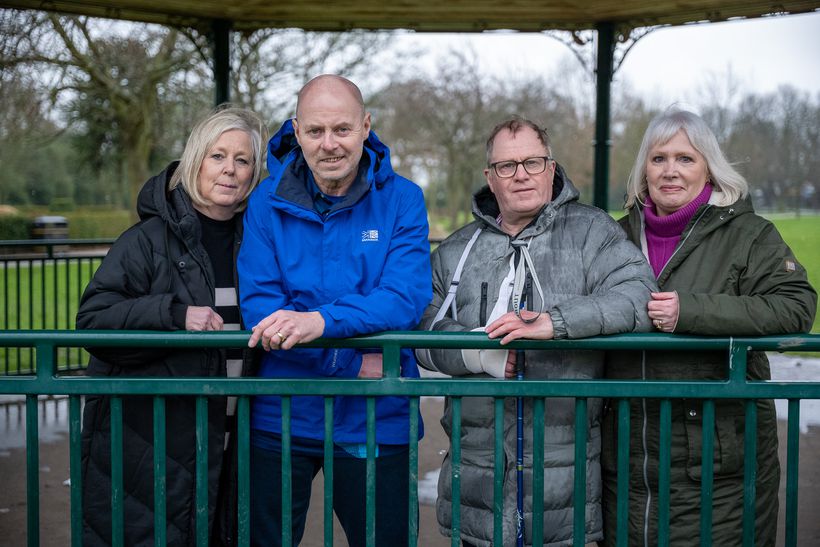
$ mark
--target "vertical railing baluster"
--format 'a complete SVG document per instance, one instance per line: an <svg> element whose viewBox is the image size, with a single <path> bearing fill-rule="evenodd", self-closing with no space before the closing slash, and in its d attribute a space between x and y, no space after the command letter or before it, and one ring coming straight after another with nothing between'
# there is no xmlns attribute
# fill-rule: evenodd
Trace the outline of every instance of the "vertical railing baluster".
<svg viewBox="0 0 820 547"><path fill-rule="evenodd" d="M167 541L166 486L166 425L165 400L164 396L155 395L153 399L153 433L154 443L153 447L154 479L154 508L155 546L164 547Z"/></svg>
<svg viewBox="0 0 820 547"><path fill-rule="evenodd" d="M110 397L111 459L111 490L112 544L116 546L122 546L124 542L123 467L123 434L122 411L122 397L114 394Z"/></svg>
<svg viewBox="0 0 820 547"><path fill-rule="evenodd" d="M27 500L27 537L28 545L33 546L39 545L39 512L40 508L39 497L39 441L38 396L30 394L26 396L26 450Z"/></svg>
<svg viewBox="0 0 820 547"><path fill-rule="evenodd" d="M238 547L246 547L250 542L250 504L249 500L250 480L249 458L250 450L250 413L249 396L243 395L238 398L237 413L237 424L236 428L237 440L238 491L237 496L238 500L237 517L238 535Z"/></svg>
<svg viewBox="0 0 820 547"><path fill-rule="evenodd" d="M660 402L659 445L658 496L658 541L660 545L668 545L669 541L670 515L671 458L671 449L672 439L671 435L672 423L672 405L670 399L662 399Z"/></svg>
<svg viewBox="0 0 820 547"><path fill-rule="evenodd" d="M544 532L543 525L544 499L544 441L545 431L544 424L545 402L542 397L534 397L533 402L533 443L532 466L532 517L531 532L533 545L542 545Z"/></svg>
<svg viewBox="0 0 820 547"><path fill-rule="evenodd" d="M630 440L630 401L626 399L618 399L617 420L618 425L617 446L617 487L616 504L617 524L616 541L617 547L626 547L628 538L629 494L629 462Z"/></svg>
<svg viewBox="0 0 820 547"><path fill-rule="evenodd" d="M419 397L409 397L409 406L409 459L408 479L409 485L408 508L408 543L409 547L417 546L419 523L418 490L418 458L419 409L420 401Z"/></svg>
<svg viewBox="0 0 820 547"><path fill-rule="evenodd" d="M797 529L798 493L800 425L800 399L788 399L788 406L787 464L786 481L786 504L785 527L785 547L797 547Z"/></svg>
<svg viewBox="0 0 820 547"><path fill-rule="evenodd" d="M503 545L503 529L504 501L503 490L506 474L506 469L505 465L507 461L506 454L504 448L504 399L497 396L494 400L494 409L495 413L494 418L494 484L493 507L494 512L493 535L493 545Z"/></svg>
<svg viewBox="0 0 820 547"><path fill-rule="evenodd" d="M281 396L282 425L282 456L281 467L282 501L281 505L282 509L281 519L282 523L282 546L288 546L292 544L292 488L291 465L291 403L292 401L290 396Z"/></svg>
<svg viewBox="0 0 820 547"><path fill-rule="evenodd" d="M451 533L452 531L451 543L452 547L459 547L460 543L460 518L461 514L460 491L461 461L461 417L462 401L461 397L450 397L452 413L451 452L450 456L451 466L451 504L452 510Z"/></svg>
<svg viewBox="0 0 820 547"><path fill-rule="evenodd" d="M208 402L205 396L196 396L196 490L195 494L196 504L196 543L202 547L207 547L209 539L208 534L209 527L208 518L208 508L209 504L208 487Z"/></svg>
<svg viewBox="0 0 820 547"><path fill-rule="evenodd" d="M324 483L324 545L329 546L333 545L333 494L334 490L333 486L334 474L334 414L333 409L334 399L332 396L324 397L324 463L323 467Z"/></svg>
<svg viewBox="0 0 820 547"><path fill-rule="evenodd" d="M366 404L366 448L367 452L366 471L366 547L376 547L376 530L375 521L377 517L376 498L376 467L375 462L376 452L375 397L367 397Z"/></svg>
<svg viewBox="0 0 820 547"><path fill-rule="evenodd" d="M71 509L70 513L71 539L72 547L80 547L82 543L82 488L83 482L81 460L81 395L69 395L69 434L70 480L70 501Z"/></svg>
<svg viewBox="0 0 820 547"><path fill-rule="evenodd" d="M587 408L587 398L577 398L575 402L575 451L574 474L574 501L573 532L574 542L582 546L585 542L586 504L586 488L587 484L586 469L587 439L588 435Z"/></svg>
<svg viewBox="0 0 820 547"><path fill-rule="evenodd" d="M711 546L712 529L713 491L713 472L715 407L714 400L705 400L703 404L702 437L702 457L700 529L701 533L700 543L702 547Z"/></svg>
<svg viewBox="0 0 820 547"><path fill-rule="evenodd" d="M757 466L757 407L755 399L745 400L744 460L744 483L743 506L743 545L747 547L753 546L755 542L756 490Z"/></svg>

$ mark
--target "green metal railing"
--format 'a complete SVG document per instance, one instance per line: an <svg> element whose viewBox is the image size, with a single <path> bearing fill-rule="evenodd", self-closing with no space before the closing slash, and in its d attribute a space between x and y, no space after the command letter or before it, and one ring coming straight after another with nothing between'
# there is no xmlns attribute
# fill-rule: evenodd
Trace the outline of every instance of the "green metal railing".
<svg viewBox="0 0 820 547"><path fill-rule="evenodd" d="M499 348L498 344L479 333L397 332L340 340L322 339L306 347L381 348L384 358L384 378L377 380L343 379L281 379L97 378L58 376L55 356L58 348L84 346L117 347L244 347L249 333L190 333L86 331L0 331L0 347L33 347L36 358L36 375L0 377L0 394L26 394L28 545L39 545L38 424L37 395L69 395L72 545L80 545L82 523L80 457L80 415L82 394L111 394L113 544L123 544L122 435L122 396L145 395L154 396L154 481L157 545L165 545L164 399L168 396L187 395L196 396L197 476L197 543L207 546L206 495L207 396L238 395L239 492L238 507L238 539L245 546L249 538L249 396L274 395L283 396L283 470L290 469L290 401L293 396L311 395L325 397L326 424L332 423L334 395L367 397L367 499L366 506L368 546L375 545L375 407L375 397L392 395L410 397L409 476L411 481L409 525L410 545L417 545L418 507L417 489L419 397L444 396L452 398L453 434L452 442L453 546L459 545L460 439L461 401L463 397L495 397L495 454L502 453L503 398L521 396L533 398L534 424L543 424L545 398L574 397L576 414L574 513L574 536L584 538L587 399L611 398L618 410L618 545L626 545L628 478L629 398L661 399L661 439L659 495L659 538L668 538L671 400L681 398L704 399L701 545L711 545L714 426L714 400L730 398L746 400L743 545L754 545L754 521L757 399L788 399L786 546L797 545L799 405L801 399L820 399L820 382L753 382L745 380L748 350L820 351L820 335L804 335L751 338L704 338L656 334L636 334L562 341L520 341L509 344L508 349L581 350L728 350L730 357L727 381L530 380L515 382L491 379L408 379L399 377L400 348ZM533 513L542 514L542 501L543 427L535 427ZM501 529L503 468L496 457L495 478L495 544L502 545ZM325 545L332 545L332 465L325 477ZM284 474L283 544L290 544L288 472ZM325 431L325 457L332 455L332 426ZM535 518L532 533L536 545L543 539L541 526Z"/></svg>
<svg viewBox="0 0 820 547"><path fill-rule="evenodd" d="M99 265L112 240L108 239L85 240L63 239L43 240L0 240L0 329L40 330L51 329L73 329L80 296ZM9 349L0 347L0 375L31 373L34 365L32 350L16 348ZM57 357L57 365L60 370L83 368L89 356L80 347L70 349L62 347Z"/></svg>

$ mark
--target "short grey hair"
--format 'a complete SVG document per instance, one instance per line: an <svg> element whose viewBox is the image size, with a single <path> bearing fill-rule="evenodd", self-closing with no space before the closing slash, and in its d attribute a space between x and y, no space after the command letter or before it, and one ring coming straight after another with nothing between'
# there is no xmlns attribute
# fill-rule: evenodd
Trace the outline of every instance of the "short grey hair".
<svg viewBox="0 0 820 547"><path fill-rule="evenodd" d="M206 155L220 137L226 132L234 130L244 131L250 138L253 155L253 176L245 194L237 206L235 212L239 212L245 209L249 195L260 181L265 156L263 147L267 140L267 129L259 116L253 111L228 105L224 105L211 112L208 116L197 123L189 136L178 166L169 182L169 191L181 184L195 206L206 207L212 205L199 193L198 182L199 171Z"/></svg>
<svg viewBox="0 0 820 547"><path fill-rule="evenodd" d="M490 164L494 142L497 135L505 129L514 135L522 129L526 127L530 128L536 133L539 140L545 147L548 156L552 157L551 143L547 130L534 122L516 115L505 120L496 125L492 130L486 144L486 154L488 168Z"/></svg>
<svg viewBox="0 0 820 547"><path fill-rule="evenodd" d="M681 130L685 133L693 147L704 157L710 178L716 192L710 201L720 206L727 206L745 197L748 193L748 184L744 177L732 167L721 150L714 134L702 118L692 112L675 108L670 108L653 118L647 128L627 182L627 198L625 206L628 209L639 203L643 203L648 193L648 183L646 177L646 162L651 149L668 141Z"/></svg>

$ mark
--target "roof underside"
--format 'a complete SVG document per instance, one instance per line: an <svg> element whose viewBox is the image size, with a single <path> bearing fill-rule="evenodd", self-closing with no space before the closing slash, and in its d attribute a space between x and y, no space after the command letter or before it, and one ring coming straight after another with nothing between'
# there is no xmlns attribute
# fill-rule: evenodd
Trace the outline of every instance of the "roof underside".
<svg viewBox="0 0 820 547"><path fill-rule="evenodd" d="M220 0L2 0L5 7L46 10L83 15L148 22L174 26L203 27L215 19L232 20L234 30L253 30L261 28L298 28L321 31L338 31L354 29L406 29L441 32L475 32L505 29L525 31L592 29L600 22L613 22L622 30L655 25L677 25L695 22L728 20L734 18L808 12L820 9L820 1L794 0L773 1L769 0L559 0L555 1L523 0L449 0L327 0L320 2L313 0L290 0L283 2L268 0L247 0L236 2Z"/></svg>

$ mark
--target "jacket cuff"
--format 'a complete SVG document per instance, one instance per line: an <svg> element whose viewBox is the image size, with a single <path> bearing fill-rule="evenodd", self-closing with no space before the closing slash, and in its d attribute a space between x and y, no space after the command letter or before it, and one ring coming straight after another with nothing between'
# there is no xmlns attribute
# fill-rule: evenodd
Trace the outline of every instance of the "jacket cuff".
<svg viewBox="0 0 820 547"><path fill-rule="evenodd" d="M553 309L549 311L553 327L553 339L564 339L568 338L567 328L563 317L561 313L557 308L553 308Z"/></svg>
<svg viewBox="0 0 820 547"><path fill-rule="evenodd" d="M678 315L678 319L673 332L678 333L687 333L692 332L697 325L697 317L701 315L697 308L699 305L693 294L686 294L678 293L678 300L679 306Z"/></svg>
<svg viewBox="0 0 820 547"><path fill-rule="evenodd" d="M172 302L171 307L171 311L172 323L175 328L181 330L186 330L186 318L188 305L176 302Z"/></svg>

